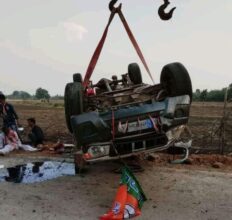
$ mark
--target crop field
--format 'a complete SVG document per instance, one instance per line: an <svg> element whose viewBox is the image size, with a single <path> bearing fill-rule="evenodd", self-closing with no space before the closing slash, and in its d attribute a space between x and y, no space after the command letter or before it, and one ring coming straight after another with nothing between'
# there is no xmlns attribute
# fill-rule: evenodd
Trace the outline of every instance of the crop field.
<svg viewBox="0 0 232 220"><path fill-rule="evenodd" d="M209 149L213 151L219 151L220 145L220 129L223 112L224 103L216 103L214 102L202 103L192 103L189 125L193 134L193 146L198 147L202 149ZM225 142L224 151L232 152L232 105L231 103L227 105L226 112L227 117L225 119Z"/></svg>

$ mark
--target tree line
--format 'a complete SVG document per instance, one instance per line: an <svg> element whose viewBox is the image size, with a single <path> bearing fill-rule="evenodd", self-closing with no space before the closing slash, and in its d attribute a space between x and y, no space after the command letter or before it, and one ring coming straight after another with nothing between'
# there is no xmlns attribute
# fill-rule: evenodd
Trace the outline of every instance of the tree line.
<svg viewBox="0 0 232 220"><path fill-rule="evenodd" d="M208 91L207 89L202 90L198 89L193 93L193 101L206 101L223 102L225 97L226 90L227 88L224 88L220 90L212 90ZM228 88L228 96L228 100L232 100L232 83L231 83Z"/></svg>
<svg viewBox="0 0 232 220"><path fill-rule="evenodd" d="M29 93L25 91L13 91L13 93L7 96L10 99L14 99L27 100L32 99L45 100L49 101L51 99L63 99L63 96L55 95L57 96L51 96L48 91L49 90L44 89L40 87L41 88L36 89L35 93L36 94L32 95Z"/></svg>
<svg viewBox="0 0 232 220"><path fill-rule="evenodd" d="M7 96L10 99L20 99L24 100L31 99L37 99L41 100L42 99L46 100L55 99L60 100L58 99L63 99L63 96L58 95L54 96L51 96L48 91L48 90L42 88L38 88L35 92L35 95L32 95L27 92L23 91L15 91L11 94ZM225 93L227 88L224 88L220 90L212 90L208 91L207 89L202 90L198 89L193 93L193 101L209 101L222 102L224 101ZM228 89L228 100L232 100L232 83L231 83Z"/></svg>

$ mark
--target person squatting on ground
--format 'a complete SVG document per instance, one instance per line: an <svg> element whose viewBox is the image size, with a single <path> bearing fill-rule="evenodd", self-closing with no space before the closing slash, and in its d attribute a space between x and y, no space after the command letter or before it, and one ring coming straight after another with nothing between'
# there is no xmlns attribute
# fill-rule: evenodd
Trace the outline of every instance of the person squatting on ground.
<svg viewBox="0 0 232 220"><path fill-rule="evenodd" d="M31 130L29 134L28 135L28 139L30 140L30 144L36 147L39 145L42 145L44 140L44 134L42 130L36 123L36 122L35 118L29 118L27 119L28 125L29 126Z"/></svg>
<svg viewBox="0 0 232 220"><path fill-rule="evenodd" d="M32 147L33 146L27 145L22 144L20 140L16 131L12 130L12 129L7 127L3 127L2 130L1 137L0 135L1 139L0 143L2 144L0 147L0 155L5 155L17 149L22 149L26 151L37 151L37 149Z"/></svg>
<svg viewBox="0 0 232 220"><path fill-rule="evenodd" d="M0 94L0 115L3 119L4 127L7 127L13 129L15 131L17 131L18 120L18 116L12 104L6 102L6 98L4 94Z"/></svg>

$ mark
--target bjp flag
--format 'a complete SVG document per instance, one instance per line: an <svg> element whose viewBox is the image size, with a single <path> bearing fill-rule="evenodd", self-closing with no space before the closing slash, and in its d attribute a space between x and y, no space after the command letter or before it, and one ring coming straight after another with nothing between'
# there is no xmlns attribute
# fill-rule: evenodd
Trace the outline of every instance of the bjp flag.
<svg viewBox="0 0 232 220"><path fill-rule="evenodd" d="M145 195L142 189L137 180L133 174L129 169L128 167L123 167L122 172L122 174L120 184L112 207L108 213L100 217L100 220L118 220L129 219L140 215L141 214L141 210L143 203L147 200Z"/></svg>

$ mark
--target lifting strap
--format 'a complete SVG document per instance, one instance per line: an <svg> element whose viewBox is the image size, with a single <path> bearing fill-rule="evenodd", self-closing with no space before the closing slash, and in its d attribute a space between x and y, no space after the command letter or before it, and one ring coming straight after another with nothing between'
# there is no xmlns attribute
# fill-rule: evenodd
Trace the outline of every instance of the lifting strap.
<svg viewBox="0 0 232 220"><path fill-rule="evenodd" d="M114 8L112 11L106 27L104 31L101 39L92 57L88 67L86 73L84 80L83 85L86 89L87 85L88 87L89 81L94 70L101 53L102 49L104 45L105 39L106 39L109 27L116 13L118 13L120 18L129 37L137 53L143 64L151 79L154 85L154 81L151 73L147 64L140 48L124 16L121 10L121 6L120 8Z"/></svg>

